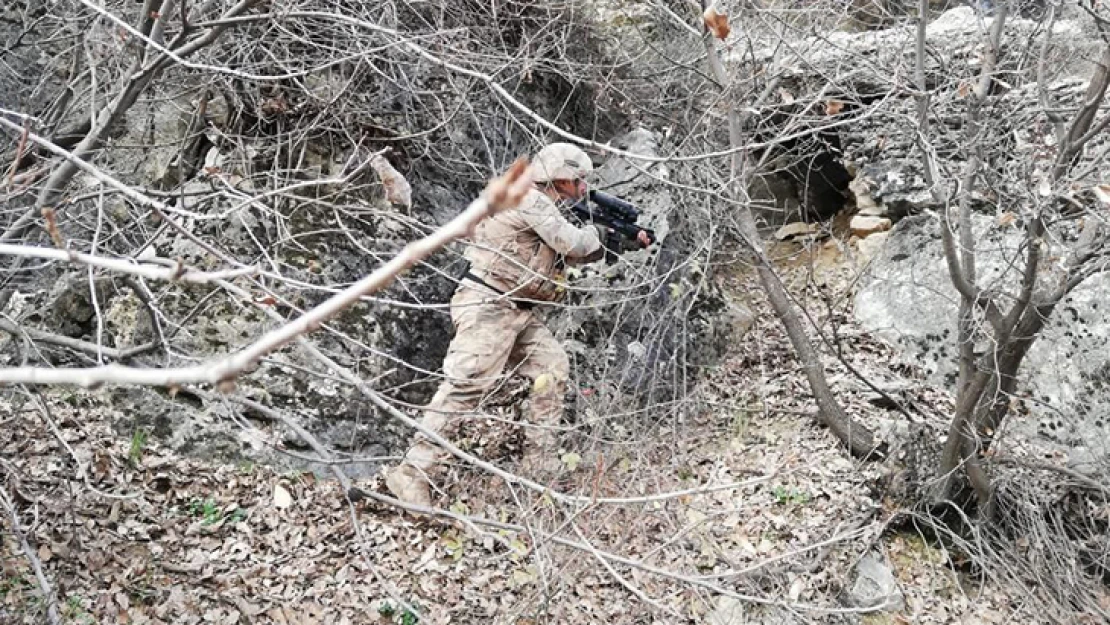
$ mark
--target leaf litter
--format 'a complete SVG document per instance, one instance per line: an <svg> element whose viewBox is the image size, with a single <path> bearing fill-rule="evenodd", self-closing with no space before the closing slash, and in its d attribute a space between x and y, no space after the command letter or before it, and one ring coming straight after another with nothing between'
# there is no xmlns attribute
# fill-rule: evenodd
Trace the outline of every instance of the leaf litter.
<svg viewBox="0 0 1110 625"><path fill-rule="evenodd" d="M111 406L101 393L44 392L71 455L63 449L32 406L1 396L7 415L0 424L11 436L0 445L5 489L12 494L69 623L416 623L397 597L420 613L419 623L650 623L763 622L962 623L1037 622L1018 597L955 573L947 555L917 538L884 533L895 510L875 495L880 467L852 459L809 414L808 391L781 328L757 293L748 292L739 277L724 277L727 288L756 307L756 324L727 361L708 373L697 394L706 409L693 413L688 423L648 431L632 445L583 444L556 457L566 470L558 485L568 492L595 497L629 497L769 477L738 488L623 505L583 505L567 515L546 498L457 465L447 469L437 504L454 512L526 526L528 531L482 530L406 515L378 503L359 503L354 518L338 482L260 465L217 464L179 455L150 439L136 463L128 440L111 429ZM907 601L899 614L837 614L856 561L871 548L887 552ZM5 530L0 622L42 623L42 605L27 562ZM476 420L459 429L460 445L511 469L519 456L520 432L504 424L516 414L506 406L502 419ZM890 417L868 402L868 390L851 385L840 364L826 354L831 379L850 414L873 429ZM683 580L612 562L619 581L589 553L542 540L547 533L575 539L575 529L596 549L675 573ZM889 371L892 357L887 347L862 334L845 339L854 364ZM692 578L789 606L743 604L688 582ZM910 398L946 409L951 398L912 380ZM377 479L359 485L381 490Z"/></svg>

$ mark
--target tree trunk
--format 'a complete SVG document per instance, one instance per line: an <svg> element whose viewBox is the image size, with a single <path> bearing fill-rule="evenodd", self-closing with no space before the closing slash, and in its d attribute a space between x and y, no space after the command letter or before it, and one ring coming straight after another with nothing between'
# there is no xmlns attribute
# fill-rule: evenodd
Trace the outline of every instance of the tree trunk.
<svg viewBox="0 0 1110 625"><path fill-rule="evenodd" d="M853 455L863 458L884 456L884 450L877 447L872 433L866 428L854 422L838 403L828 385L819 356L810 341L797 311L763 249L756 222L748 202L738 202L737 219L741 234L752 251L760 281L776 315L783 325L804 371L818 408L817 419L831 430L849 449ZM739 117L733 99L727 97L730 145L734 151L731 158L731 183L729 187L735 199L745 197L750 174L744 167L745 152ZM716 49L712 36L706 33L704 39L711 71L722 89L728 89L731 82Z"/></svg>

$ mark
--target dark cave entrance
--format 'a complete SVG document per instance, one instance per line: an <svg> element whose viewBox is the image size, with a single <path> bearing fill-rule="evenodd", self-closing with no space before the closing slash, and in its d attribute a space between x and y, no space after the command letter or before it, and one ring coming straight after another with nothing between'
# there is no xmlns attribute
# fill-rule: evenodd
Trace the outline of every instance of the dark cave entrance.
<svg viewBox="0 0 1110 625"><path fill-rule="evenodd" d="M765 158L762 152L755 156L765 164L754 177L749 188L753 208L766 227L775 228L795 221L818 222L830 219L842 209L850 196L849 185L852 175L842 161L839 134L834 131L820 131L811 135L785 142L769 149L771 153Z"/></svg>

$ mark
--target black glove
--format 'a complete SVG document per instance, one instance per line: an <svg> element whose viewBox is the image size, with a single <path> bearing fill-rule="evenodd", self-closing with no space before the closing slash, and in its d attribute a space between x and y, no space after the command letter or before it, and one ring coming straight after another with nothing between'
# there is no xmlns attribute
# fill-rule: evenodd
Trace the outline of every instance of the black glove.
<svg viewBox="0 0 1110 625"><path fill-rule="evenodd" d="M636 239L621 235L619 244L621 253L644 249L643 245Z"/></svg>
<svg viewBox="0 0 1110 625"><path fill-rule="evenodd" d="M601 247L606 248L610 235L610 230L606 227L602 225L596 224L591 224L597 232Z"/></svg>

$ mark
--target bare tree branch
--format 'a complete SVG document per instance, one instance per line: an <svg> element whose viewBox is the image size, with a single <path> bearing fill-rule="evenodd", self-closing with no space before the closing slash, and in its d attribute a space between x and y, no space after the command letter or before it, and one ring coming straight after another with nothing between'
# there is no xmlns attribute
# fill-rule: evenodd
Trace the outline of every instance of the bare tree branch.
<svg viewBox="0 0 1110 625"><path fill-rule="evenodd" d="M124 360L150 351L157 347L158 343L150 343L129 348L123 349L114 348L70 337L58 335L23 326L16 325L0 319L0 330L16 336L22 334L36 341L57 345L92 355L101 354L105 357L115 360Z"/></svg>
<svg viewBox="0 0 1110 625"><path fill-rule="evenodd" d="M409 244L390 261L361 280L317 306L295 320L268 333L246 348L232 355L210 363L189 367L161 369L139 369L117 365L80 369L47 369L32 367L0 369L0 383L65 384L92 387L107 383L173 386L195 383L219 384L230 381L253 366L264 356L280 348L302 335L313 331L326 321L359 300L362 296L384 288L399 275L421 260L452 241L469 233L478 223L489 215L516 205L531 186L531 176L524 161L518 161L505 176L491 182L484 193L456 218L427 237Z"/></svg>
<svg viewBox="0 0 1110 625"><path fill-rule="evenodd" d="M195 284L205 284L220 280L233 279L237 277L257 275L260 270L256 267L244 267L213 272L202 271L189 267L178 261L148 256L142 259L143 263L136 263L130 260L109 258L59 249L6 244L0 244L0 255L55 260L94 267L154 280L176 281ZM147 263L156 263L169 266L153 266Z"/></svg>
<svg viewBox="0 0 1110 625"><path fill-rule="evenodd" d="M12 499L4 487L0 484L0 505L5 509L11 524L11 531L18 541L25 556L31 565L35 577L42 593L43 602L46 608L47 616L47 622L51 625L61 625L62 621L58 611L58 600L54 593L52 586L44 573L41 561L20 526L19 518Z"/></svg>

